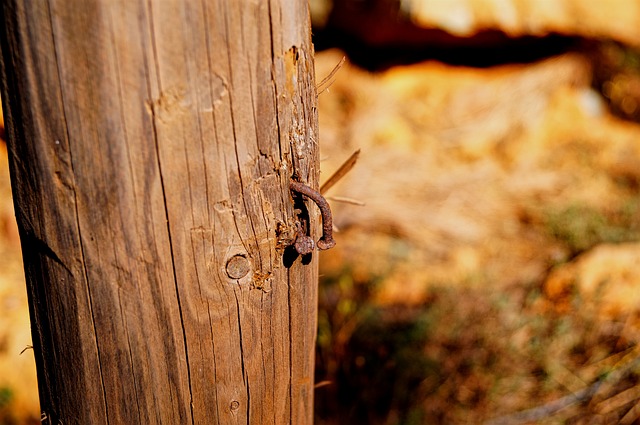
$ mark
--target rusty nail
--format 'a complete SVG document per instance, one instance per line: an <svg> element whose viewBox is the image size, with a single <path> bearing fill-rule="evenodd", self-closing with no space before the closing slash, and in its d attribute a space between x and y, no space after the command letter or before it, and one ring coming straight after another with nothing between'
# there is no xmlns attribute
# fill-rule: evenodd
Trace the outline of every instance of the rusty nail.
<svg viewBox="0 0 640 425"><path fill-rule="evenodd" d="M333 227L331 210L329 205L325 198L317 191L299 182L291 181L290 186L290 190L294 191L303 195L314 201L320 210L323 222L323 233L321 238L315 245L321 250L326 250L334 247L336 243L333 239L332 233L333 231Z"/></svg>
<svg viewBox="0 0 640 425"><path fill-rule="evenodd" d="M297 227L295 240L294 245L297 252L301 255L305 255L309 254L314 251L315 244L312 238L306 234L305 228L300 222L296 222Z"/></svg>

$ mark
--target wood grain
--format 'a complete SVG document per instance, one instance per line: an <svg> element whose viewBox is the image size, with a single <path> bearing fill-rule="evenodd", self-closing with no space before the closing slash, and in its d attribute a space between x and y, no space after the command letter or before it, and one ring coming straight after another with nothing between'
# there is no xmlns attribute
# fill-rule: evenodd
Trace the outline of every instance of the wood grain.
<svg viewBox="0 0 640 425"><path fill-rule="evenodd" d="M288 234L296 221L288 186L292 175L317 188L318 168L316 94L307 0L123 1L5 1L2 5L2 90L15 204L23 248L42 410L50 424L303 424L312 422L313 360L316 323L317 259L283 261ZM312 223L319 223L315 209L309 207Z"/></svg>

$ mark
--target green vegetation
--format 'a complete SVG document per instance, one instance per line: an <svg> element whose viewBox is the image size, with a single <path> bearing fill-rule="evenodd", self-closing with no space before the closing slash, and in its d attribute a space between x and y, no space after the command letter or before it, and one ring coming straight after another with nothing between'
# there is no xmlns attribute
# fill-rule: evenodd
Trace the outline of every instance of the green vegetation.
<svg viewBox="0 0 640 425"><path fill-rule="evenodd" d="M546 212L545 223L551 235L565 243L573 255L579 254L601 243L616 243L640 240L640 200L633 198L617 210L610 213L605 213L586 205L576 204Z"/></svg>
<svg viewBox="0 0 640 425"><path fill-rule="evenodd" d="M11 403L13 396L13 392L10 388L6 387L0 387L0 409L2 409L6 407Z"/></svg>

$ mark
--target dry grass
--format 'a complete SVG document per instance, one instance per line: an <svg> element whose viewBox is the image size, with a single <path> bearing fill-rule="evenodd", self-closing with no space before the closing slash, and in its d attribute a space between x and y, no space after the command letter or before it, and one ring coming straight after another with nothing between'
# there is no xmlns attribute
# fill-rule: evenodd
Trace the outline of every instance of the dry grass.
<svg viewBox="0 0 640 425"><path fill-rule="evenodd" d="M592 70L588 57L571 54L530 65L507 66L480 70L427 63L371 74L344 64L329 92L320 96L321 142L324 170L332 170L351 150L362 148L361 160L352 173L328 193L363 200L365 207L334 204L337 225L340 229L337 248L323 254L318 379L334 383L318 389L318 423L418 424L423 423L478 423L495 418L495 423L632 423L637 417L638 344L640 327L638 304L631 301L640 295L636 277L639 230L640 125L613 118L599 94L590 87ZM320 76L341 58L341 52L324 52L316 65Z"/></svg>

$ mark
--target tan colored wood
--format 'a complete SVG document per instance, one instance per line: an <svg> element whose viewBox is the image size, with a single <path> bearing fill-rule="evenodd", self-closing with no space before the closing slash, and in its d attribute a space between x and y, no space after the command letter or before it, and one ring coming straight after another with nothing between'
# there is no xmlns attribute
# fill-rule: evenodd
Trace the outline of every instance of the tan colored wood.
<svg viewBox="0 0 640 425"><path fill-rule="evenodd" d="M2 6L2 91L8 132L13 189L23 248L44 424L307 424L312 422L313 361L316 321L317 255L310 262L283 258L295 220L288 182L293 174L317 188L318 171L316 94L307 0L117 1L56 0L29 2L6 0ZM312 223L319 222L315 208L309 207Z"/></svg>

